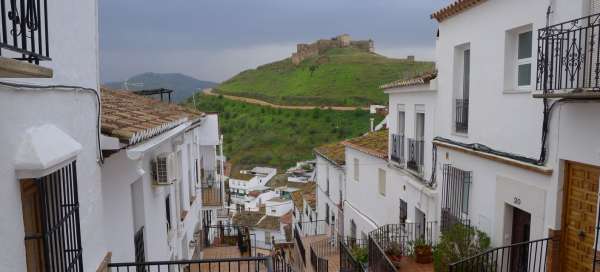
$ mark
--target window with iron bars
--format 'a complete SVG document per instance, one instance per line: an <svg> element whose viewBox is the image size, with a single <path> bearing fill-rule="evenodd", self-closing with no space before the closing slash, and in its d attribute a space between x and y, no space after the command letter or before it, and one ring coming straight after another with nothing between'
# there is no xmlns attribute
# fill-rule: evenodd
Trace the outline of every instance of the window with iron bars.
<svg viewBox="0 0 600 272"><path fill-rule="evenodd" d="M75 161L48 175L38 178L21 180L21 193L23 218L25 233L25 243L27 262L27 271L83 271L78 194L76 165Z"/></svg>
<svg viewBox="0 0 600 272"><path fill-rule="evenodd" d="M442 205L441 231L445 231L451 228L455 224L459 223L465 225L469 225L468 215L469 207L470 186L472 182L472 172L459 169L448 164L443 165Z"/></svg>

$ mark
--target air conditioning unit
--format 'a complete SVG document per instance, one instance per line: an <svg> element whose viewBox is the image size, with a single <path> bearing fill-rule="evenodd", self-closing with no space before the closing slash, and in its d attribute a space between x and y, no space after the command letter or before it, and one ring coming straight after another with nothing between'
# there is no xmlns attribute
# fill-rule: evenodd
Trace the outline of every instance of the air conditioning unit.
<svg viewBox="0 0 600 272"><path fill-rule="evenodd" d="M155 185L169 185L173 184L173 170L175 170L174 163L174 159L172 154L163 153L158 155L151 161L152 175Z"/></svg>

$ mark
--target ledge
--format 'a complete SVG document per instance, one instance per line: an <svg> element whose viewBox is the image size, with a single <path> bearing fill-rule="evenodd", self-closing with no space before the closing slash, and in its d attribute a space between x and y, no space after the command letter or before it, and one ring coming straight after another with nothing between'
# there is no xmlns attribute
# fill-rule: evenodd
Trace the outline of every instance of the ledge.
<svg viewBox="0 0 600 272"><path fill-rule="evenodd" d="M470 149L455 145L434 140L433 143L435 146L439 146L467 154L472 155L493 161L501 163L520 168L526 170L549 176L553 174L553 169L544 166L540 166L523 162L516 160L495 155L483 152Z"/></svg>
<svg viewBox="0 0 600 272"><path fill-rule="evenodd" d="M54 70L24 61L16 60L4 57L0 57L0 78L53 78L53 71Z"/></svg>
<svg viewBox="0 0 600 272"><path fill-rule="evenodd" d="M546 93L548 94L540 93L535 93L533 94L533 98L558 98L579 99L600 99L600 91L582 91L578 92L564 92Z"/></svg>

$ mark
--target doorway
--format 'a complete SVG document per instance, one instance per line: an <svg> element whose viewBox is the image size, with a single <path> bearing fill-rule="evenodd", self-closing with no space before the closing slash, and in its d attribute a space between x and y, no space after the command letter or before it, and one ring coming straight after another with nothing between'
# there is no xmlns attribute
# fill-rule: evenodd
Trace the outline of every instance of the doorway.
<svg viewBox="0 0 600 272"><path fill-rule="evenodd" d="M415 207L415 223L416 223L415 227L416 237L419 238L425 239L426 218L426 214L419 209Z"/></svg>
<svg viewBox="0 0 600 272"><path fill-rule="evenodd" d="M523 242L526 242L530 240L531 218L531 214L518 208L513 207L512 225L511 234L511 244L515 244ZM522 246L517 246L512 248L511 253L511 271L519 272L527 270L528 266L529 246L527 243Z"/></svg>

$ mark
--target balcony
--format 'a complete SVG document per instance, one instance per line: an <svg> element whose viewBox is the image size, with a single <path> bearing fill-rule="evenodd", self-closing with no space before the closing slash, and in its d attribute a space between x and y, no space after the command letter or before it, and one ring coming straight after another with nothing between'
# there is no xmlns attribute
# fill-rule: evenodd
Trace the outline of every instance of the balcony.
<svg viewBox="0 0 600 272"><path fill-rule="evenodd" d="M0 37L0 77L43 77L45 78L52 77L52 70L39 66L39 62L50 60L49 50L48 21L48 13L47 0L24 0L18 1L0 0L0 6L2 14L0 21L2 34Z"/></svg>
<svg viewBox="0 0 600 272"><path fill-rule="evenodd" d="M404 156L405 152L404 135L402 134L392 134L391 156L391 160L399 164L404 164L405 160Z"/></svg>
<svg viewBox="0 0 600 272"><path fill-rule="evenodd" d="M215 179L216 175L216 171L209 171L207 176L201 181L202 201L203 206L223 206L223 188L222 183Z"/></svg>
<svg viewBox="0 0 600 272"><path fill-rule="evenodd" d="M436 241L434 237L437 226L437 222L426 222L425 224L419 223L409 223L389 225L385 225L369 233L368 248L368 271L390 272L407 271L433 271L433 266L431 263L425 264L418 264L411 256L414 252L414 245L417 240L423 241L433 247Z"/></svg>
<svg viewBox="0 0 600 272"><path fill-rule="evenodd" d="M600 32L600 13L549 26L538 30L538 47L537 66L536 89L543 93L534 94L534 98L559 98L582 99L596 98L600 97L600 53L598 39Z"/></svg>
<svg viewBox="0 0 600 272"><path fill-rule="evenodd" d="M262 256L258 257L234 258L203 259L197 260L164 261L148 262L118 263L108 263L108 272L131 271L136 271L157 272L161 271L182 272L196 271L217 272L251 271L270 272L292 272L291 268L282 257L270 256Z"/></svg>
<svg viewBox="0 0 600 272"><path fill-rule="evenodd" d="M469 104L469 99L456 99L455 102L455 131L458 133L467 133L468 131L468 126Z"/></svg>
<svg viewBox="0 0 600 272"><path fill-rule="evenodd" d="M423 173L424 159L424 142L422 138L421 139L409 138L408 141L408 153L407 168L415 172L420 175L424 174Z"/></svg>

